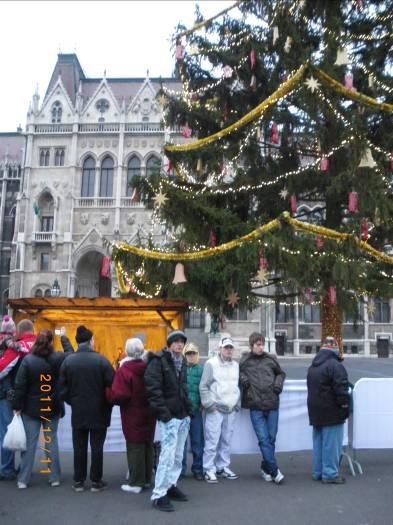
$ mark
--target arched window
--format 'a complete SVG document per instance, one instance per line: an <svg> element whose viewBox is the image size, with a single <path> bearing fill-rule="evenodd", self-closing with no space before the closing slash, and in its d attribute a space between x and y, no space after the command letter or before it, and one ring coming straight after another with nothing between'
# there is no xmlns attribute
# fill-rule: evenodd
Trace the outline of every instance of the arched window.
<svg viewBox="0 0 393 525"><path fill-rule="evenodd" d="M64 166L64 162L65 154L64 148L56 148L55 151L55 166Z"/></svg>
<svg viewBox="0 0 393 525"><path fill-rule="evenodd" d="M374 298L374 311L372 312L370 317L372 318L373 322L378 323L390 323L391 316L389 299L385 298Z"/></svg>
<svg viewBox="0 0 393 525"><path fill-rule="evenodd" d="M138 157L136 156L132 156L129 160L127 170L127 179L126 196L132 196L134 191L134 189L132 186L132 181L135 176L139 176L141 173L141 163Z"/></svg>
<svg viewBox="0 0 393 525"><path fill-rule="evenodd" d="M47 288L44 293L44 297L51 297L51 289Z"/></svg>
<svg viewBox="0 0 393 525"><path fill-rule="evenodd" d="M49 162L50 154L49 148L41 148L40 150L40 154L39 165L42 166L49 166Z"/></svg>
<svg viewBox="0 0 393 525"><path fill-rule="evenodd" d="M95 165L96 167L95 161L92 157L88 157L83 163L82 176L81 197L94 197L95 173Z"/></svg>
<svg viewBox="0 0 393 525"><path fill-rule="evenodd" d="M51 112L52 116L52 123L59 123L61 122L62 112L62 106L60 102L56 100L52 106Z"/></svg>
<svg viewBox="0 0 393 525"><path fill-rule="evenodd" d="M103 161L101 166L100 189L100 197L112 197L113 189L113 177L114 165L113 161L111 157L106 157Z"/></svg>
<svg viewBox="0 0 393 525"><path fill-rule="evenodd" d="M147 161L146 164L146 175L149 176L153 174L158 174L160 170L161 166L161 160L158 156L154 155L151 155Z"/></svg>
<svg viewBox="0 0 393 525"><path fill-rule="evenodd" d="M35 292L34 296L37 297L42 297L43 295L42 291L39 287Z"/></svg>

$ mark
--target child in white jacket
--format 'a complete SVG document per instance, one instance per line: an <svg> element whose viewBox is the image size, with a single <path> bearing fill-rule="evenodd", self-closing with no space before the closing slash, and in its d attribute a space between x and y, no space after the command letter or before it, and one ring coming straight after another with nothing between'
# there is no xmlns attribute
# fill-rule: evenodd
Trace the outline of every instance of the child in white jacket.
<svg viewBox="0 0 393 525"><path fill-rule="evenodd" d="M202 405L206 411L205 428L205 445L203 458L204 476L207 483L217 483L217 476L235 481L239 477L229 469L230 461L230 444L233 432L235 415L240 408L239 369L238 363L232 359L234 346L231 338L223 337L220 341L218 355L210 359L206 362L199 387Z"/></svg>

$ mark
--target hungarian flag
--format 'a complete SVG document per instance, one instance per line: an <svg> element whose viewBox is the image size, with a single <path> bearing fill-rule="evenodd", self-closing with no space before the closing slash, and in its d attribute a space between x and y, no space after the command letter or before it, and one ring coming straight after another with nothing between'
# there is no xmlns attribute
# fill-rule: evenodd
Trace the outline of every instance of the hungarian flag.
<svg viewBox="0 0 393 525"><path fill-rule="evenodd" d="M33 209L36 216L40 216L40 209L37 203L35 201L33 204Z"/></svg>

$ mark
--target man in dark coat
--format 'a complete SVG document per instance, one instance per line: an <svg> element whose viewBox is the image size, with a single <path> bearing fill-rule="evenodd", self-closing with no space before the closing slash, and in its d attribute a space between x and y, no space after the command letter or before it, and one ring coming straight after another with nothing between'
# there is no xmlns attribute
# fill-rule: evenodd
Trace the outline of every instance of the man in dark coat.
<svg viewBox="0 0 393 525"><path fill-rule="evenodd" d="M239 379L242 393L242 407L250 410L250 416L253 427L258 439L259 447L262 455L261 472L262 478L268 482L274 481L277 485L283 481L284 476L278 468L275 452L275 442L278 429L279 409L279 396L282 391L286 375L281 368L276 357L264 351L265 338L262 334L255 332L249 336L249 343L251 352L246 354L240 361L240 375Z"/></svg>
<svg viewBox="0 0 393 525"><path fill-rule="evenodd" d="M313 457L312 476L314 480L320 480L324 483L340 484L345 482L345 478L339 476L339 465L344 433L344 424L349 415L349 386L347 372L340 360L337 342L333 337L327 337L308 370L307 380L308 394L307 403L310 423L313 427Z"/></svg>
<svg viewBox="0 0 393 525"><path fill-rule="evenodd" d="M91 491L98 492L106 488L106 483L102 481L103 467L103 449L107 428L110 424L111 410L111 405L106 401L105 392L106 387L110 387L112 383L114 372L112 367L107 359L94 351L94 344L93 333L82 325L77 328L76 339L78 346L77 351L68 356L62 364L60 372L60 396L72 407L72 415L71 419L74 451L74 480L73 489L78 492L83 491L87 473L87 461L88 441L90 435L91 460L90 478L92 482Z"/></svg>
<svg viewBox="0 0 393 525"><path fill-rule="evenodd" d="M155 479L155 485L152 495L153 506L159 510L168 512L175 510L169 499L187 502L187 497L178 489L176 485L181 472L184 448L190 425L190 414L192 414L192 405L188 398L186 362L182 354L185 343L187 339L182 331L178 330L170 333L167 339L167 348L160 352L149 354L149 362L145 374L145 387L149 403L159 423L161 446L161 451Z"/></svg>

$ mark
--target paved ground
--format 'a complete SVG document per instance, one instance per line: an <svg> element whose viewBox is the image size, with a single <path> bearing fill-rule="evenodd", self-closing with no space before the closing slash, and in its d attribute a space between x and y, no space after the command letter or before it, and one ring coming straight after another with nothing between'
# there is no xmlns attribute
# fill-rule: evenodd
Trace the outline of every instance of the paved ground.
<svg viewBox="0 0 393 525"><path fill-rule="evenodd" d="M224 480L214 486L188 478L178 484L189 495L190 501L186 503L176 503L176 512L169 514L161 513L150 507L149 490L140 495L132 495L121 492L120 486L125 470L125 456L119 452L105 455L105 477L109 484L107 491L95 494L88 492L76 494L71 490L72 473L71 454L62 454L63 474L63 484L58 488L49 488L43 475L36 474L29 490L18 490L12 482L0 482L0 525L143 525L259 525L392 525L393 459L391 451L360 451L359 456L365 475L352 478L344 465L343 470L347 478L346 486L327 486L310 479L311 453L278 453L280 467L286 476L284 485L278 486L263 481L258 477L259 456L233 456L232 466L241 476L235 481Z"/></svg>
<svg viewBox="0 0 393 525"><path fill-rule="evenodd" d="M125 454L119 453L106 453L104 466L105 478L109 483L109 489L103 493L95 494L88 492L76 494L71 490L72 476L72 454L62 453L63 482L60 488L51 488L47 486L45 477L39 474L36 467L31 487L26 490L17 490L13 482L0 482L0 525L162 525L338 525L393 525L393 450L362 450L357 453L364 471L363 476L352 477L344 463L343 472L347 479L347 484L342 486L326 486L311 480L311 452L278 453L279 465L286 477L283 486L265 483L258 476L259 457L255 455L233 456L232 468L241 475L237 481L223 481L214 486L187 478L179 484L190 497L190 502L176 504L176 512L167 515L150 508L149 490L140 495L131 495L121 492L120 487L126 468ZM393 359L370 359L354 357L345 360L351 381L355 382L361 377L393 377ZM310 359L279 358L290 379L305 379Z"/></svg>

